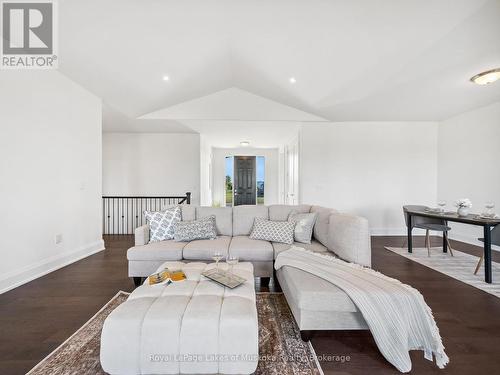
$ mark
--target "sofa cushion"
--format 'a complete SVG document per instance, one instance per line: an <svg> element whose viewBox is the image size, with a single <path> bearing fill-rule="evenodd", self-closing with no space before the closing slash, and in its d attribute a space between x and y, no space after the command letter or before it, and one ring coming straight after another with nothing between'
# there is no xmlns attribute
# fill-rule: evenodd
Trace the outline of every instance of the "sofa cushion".
<svg viewBox="0 0 500 375"><path fill-rule="evenodd" d="M314 213L315 211L318 215L313 230L314 238L321 242L323 245L328 246L328 237L329 221L329 217L332 213L336 213L337 211L332 209L319 206L312 206L310 212Z"/></svg>
<svg viewBox="0 0 500 375"><path fill-rule="evenodd" d="M254 225L249 237L255 240L263 240L268 241L281 242L291 244L294 242L294 234L295 222L281 221L272 221L260 218L255 218Z"/></svg>
<svg viewBox="0 0 500 375"><path fill-rule="evenodd" d="M203 218L212 215L216 215L216 223L218 235L227 236L232 236L232 207L196 207L196 219Z"/></svg>
<svg viewBox="0 0 500 375"><path fill-rule="evenodd" d="M274 242L272 244L274 251L274 260L276 257L280 252L290 249L292 245L293 246L304 248L308 250L312 251L316 253L326 253L329 255L333 255L326 247L316 240L312 240L310 244L301 243L299 242L295 242L291 245L282 243Z"/></svg>
<svg viewBox="0 0 500 375"><path fill-rule="evenodd" d="M171 240L166 241L154 242L144 245L131 247L127 252L127 259L130 260L148 261L157 260L169 261L174 260L182 260L182 251L186 243L178 242Z"/></svg>
<svg viewBox="0 0 500 375"><path fill-rule="evenodd" d="M166 240L170 240L174 238L174 230L176 223L181 220L181 210L178 206L174 206L166 209L162 211L144 211L144 215L146 219L150 229L150 237L149 242L157 242Z"/></svg>
<svg viewBox="0 0 500 375"><path fill-rule="evenodd" d="M359 311L348 295L342 290L333 284L317 276L296 268L285 266L278 271L283 273L279 276L286 279L287 287L291 296L295 301L295 303L300 309L312 311L343 312L359 312Z"/></svg>
<svg viewBox="0 0 500 375"><path fill-rule="evenodd" d="M192 221L196 219L196 206L184 204L183 204L179 206L181 207L181 213L182 221Z"/></svg>
<svg viewBox="0 0 500 375"><path fill-rule="evenodd" d="M294 240L301 243L310 244L313 232L314 225L318 214L316 213L297 213L293 211L288 217L288 221L296 222L294 233Z"/></svg>
<svg viewBox="0 0 500 375"><path fill-rule="evenodd" d="M214 214L209 216L201 219L190 221L183 221L176 223L174 231L174 241L187 242L202 239L215 239L217 236L216 223Z"/></svg>
<svg viewBox="0 0 500 375"><path fill-rule="evenodd" d="M211 260L215 252L221 252L225 256L227 256L229 247L231 241L231 237L227 236L219 236L215 239L211 240L197 240L187 243L183 250L182 254L184 259L189 260Z"/></svg>
<svg viewBox="0 0 500 375"><path fill-rule="evenodd" d="M237 236L242 235L248 236L252 229L254 222L255 217L259 217L261 218L268 219L269 215L267 206L247 205L240 206L233 207L233 236Z"/></svg>
<svg viewBox="0 0 500 375"><path fill-rule="evenodd" d="M329 249L342 259L346 261L359 264L364 266L371 267L371 240L368 220L359 216L341 213L335 213L329 216L329 234L328 243Z"/></svg>
<svg viewBox="0 0 500 375"><path fill-rule="evenodd" d="M232 256L238 256L240 261L273 261L273 248L270 242L261 240L257 240L251 239L247 236L237 236L233 237L230 245L229 252Z"/></svg>
<svg viewBox="0 0 500 375"><path fill-rule="evenodd" d="M311 205L270 205L269 208L269 219L275 221L287 221L288 218L291 212L294 211L298 213L306 213L310 212Z"/></svg>

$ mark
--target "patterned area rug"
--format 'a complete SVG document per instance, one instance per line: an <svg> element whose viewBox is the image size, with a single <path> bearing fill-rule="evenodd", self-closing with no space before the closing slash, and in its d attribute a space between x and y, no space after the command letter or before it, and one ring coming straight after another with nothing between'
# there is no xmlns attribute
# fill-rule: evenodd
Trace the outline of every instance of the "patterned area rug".
<svg viewBox="0 0 500 375"><path fill-rule="evenodd" d="M322 371L310 342L305 344L300 337L300 332L282 293L257 293L257 305L259 324L259 354L261 359L255 374L312 375L323 375ZM100 337L103 324L107 316L119 305L127 299L129 293L119 292L93 317L74 334L44 359L27 374L32 375L67 375L71 374L88 375L105 374L100 365Z"/></svg>
<svg viewBox="0 0 500 375"><path fill-rule="evenodd" d="M493 283L489 284L484 281L484 267L483 265L475 276L473 273L477 264L479 257L455 250L453 250L453 258L449 253L443 253L441 248L431 248L431 254L430 258L426 248L414 248L412 253L408 253L407 248L385 247L388 250L396 253L400 255L453 278L475 287L500 298L500 263L492 262Z"/></svg>

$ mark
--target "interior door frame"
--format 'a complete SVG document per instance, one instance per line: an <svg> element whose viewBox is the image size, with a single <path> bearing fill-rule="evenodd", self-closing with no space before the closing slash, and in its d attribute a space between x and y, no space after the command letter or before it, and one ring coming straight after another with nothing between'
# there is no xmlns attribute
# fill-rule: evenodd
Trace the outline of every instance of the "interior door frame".
<svg viewBox="0 0 500 375"><path fill-rule="evenodd" d="M289 204L294 205L299 204L299 154L300 150L298 137L296 137L284 147L284 194L283 199L285 204Z"/></svg>

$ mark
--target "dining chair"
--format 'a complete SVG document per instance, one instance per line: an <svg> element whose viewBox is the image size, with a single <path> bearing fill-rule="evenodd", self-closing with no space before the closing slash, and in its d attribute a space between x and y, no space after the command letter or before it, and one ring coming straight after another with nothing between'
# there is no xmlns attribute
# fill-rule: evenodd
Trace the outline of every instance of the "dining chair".
<svg viewBox="0 0 500 375"><path fill-rule="evenodd" d="M450 255L453 256L453 250L450 244L447 234L451 229L446 223L444 219L432 218L425 217L419 216L412 216L412 229L417 228L426 230L425 246L427 247L429 257L431 254L431 250L430 231L442 232L446 239L448 247L450 251ZM408 210L424 210L428 207L417 205L404 205L403 209L406 226L408 227Z"/></svg>
<svg viewBox="0 0 500 375"><path fill-rule="evenodd" d="M496 225L491 231L491 244L494 245L500 246L500 225ZM484 259L484 253L483 253L480 258L477 264L476 268L474 272L474 275L476 275L478 271L481 266ZM484 242L484 238L478 238L479 241Z"/></svg>

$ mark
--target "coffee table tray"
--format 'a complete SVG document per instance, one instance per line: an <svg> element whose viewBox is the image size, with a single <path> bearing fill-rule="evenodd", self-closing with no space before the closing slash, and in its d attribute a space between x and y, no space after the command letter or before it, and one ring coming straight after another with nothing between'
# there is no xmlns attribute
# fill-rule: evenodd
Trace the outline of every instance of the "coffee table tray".
<svg viewBox="0 0 500 375"><path fill-rule="evenodd" d="M222 270L209 270L202 273L202 275L228 288L233 289L242 284L247 280L232 273Z"/></svg>

